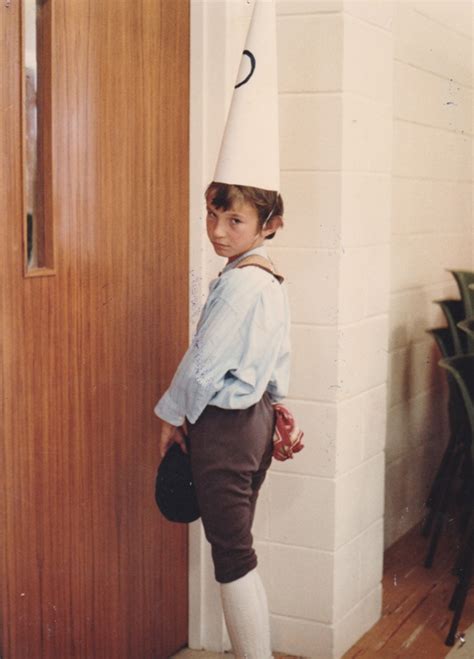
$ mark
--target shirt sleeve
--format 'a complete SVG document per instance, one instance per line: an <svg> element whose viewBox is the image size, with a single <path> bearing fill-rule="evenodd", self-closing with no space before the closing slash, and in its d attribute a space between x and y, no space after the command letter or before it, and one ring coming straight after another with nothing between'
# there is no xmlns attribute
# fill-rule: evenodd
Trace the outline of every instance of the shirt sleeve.
<svg viewBox="0 0 474 659"><path fill-rule="evenodd" d="M246 316L239 313L221 297L216 297L206 310L206 314L200 323L189 348L183 357L168 389L155 406L154 411L157 416L175 426L181 426L186 418L192 423L196 421L215 393L223 387L226 373L238 367L243 348L243 342L241 328Z"/></svg>

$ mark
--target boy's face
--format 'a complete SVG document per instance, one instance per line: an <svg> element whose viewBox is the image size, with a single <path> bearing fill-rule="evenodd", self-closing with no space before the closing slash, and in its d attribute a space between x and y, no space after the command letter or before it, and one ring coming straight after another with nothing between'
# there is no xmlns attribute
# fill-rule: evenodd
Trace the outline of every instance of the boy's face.
<svg viewBox="0 0 474 659"><path fill-rule="evenodd" d="M207 207L207 233L216 253L220 256L226 257L229 261L233 261L240 255L253 248L261 246L264 242L266 236L275 230L269 228L261 229L256 208L247 202L243 202L226 211L217 208L208 200Z"/></svg>

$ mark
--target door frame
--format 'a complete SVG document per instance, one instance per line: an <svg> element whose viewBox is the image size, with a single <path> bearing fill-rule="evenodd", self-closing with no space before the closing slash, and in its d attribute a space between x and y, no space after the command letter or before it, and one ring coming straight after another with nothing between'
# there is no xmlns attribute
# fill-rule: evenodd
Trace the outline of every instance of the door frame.
<svg viewBox="0 0 474 659"><path fill-rule="evenodd" d="M209 282L223 266L222 258L215 256L208 242L204 228L204 190L212 178L236 75L254 3L249 1L209 0L191 0L190 12L190 142L189 159L190 208L189 225L190 247L189 280L190 290L189 299L190 337L195 328L201 307L206 297ZM223 617L218 586L215 580L209 545L204 535L201 521L189 525L189 648L219 652L231 649Z"/></svg>

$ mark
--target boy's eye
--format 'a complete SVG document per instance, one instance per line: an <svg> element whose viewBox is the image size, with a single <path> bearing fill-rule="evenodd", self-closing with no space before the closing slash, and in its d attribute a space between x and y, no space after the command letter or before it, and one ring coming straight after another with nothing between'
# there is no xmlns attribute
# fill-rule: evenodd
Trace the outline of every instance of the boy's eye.
<svg viewBox="0 0 474 659"><path fill-rule="evenodd" d="M235 224L240 224L242 221L241 222L240 218L234 217L230 219L232 220L231 221Z"/></svg>

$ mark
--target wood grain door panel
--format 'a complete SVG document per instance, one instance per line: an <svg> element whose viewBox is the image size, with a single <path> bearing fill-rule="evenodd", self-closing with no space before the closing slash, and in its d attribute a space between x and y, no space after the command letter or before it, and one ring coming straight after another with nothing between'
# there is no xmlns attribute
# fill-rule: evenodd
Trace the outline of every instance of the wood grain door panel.
<svg viewBox="0 0 474 659"><path fill-rule="evenodd" d="M187 527L164 522L153 501L159 426L151 411L187 344L188 236L188 167L189 9L187 0L50 0L53 9L52 114L53 167L52 184L56 260L54 277L24 277L22 215L20 1L12 0L8 7L0 3L0 54L3 70L0 82L1 137L0 220L0 383L2 387L1 458L4 490L1 505L1 656L5 659L147 659L168 657L187 640Z"/></svg>

